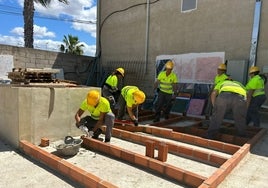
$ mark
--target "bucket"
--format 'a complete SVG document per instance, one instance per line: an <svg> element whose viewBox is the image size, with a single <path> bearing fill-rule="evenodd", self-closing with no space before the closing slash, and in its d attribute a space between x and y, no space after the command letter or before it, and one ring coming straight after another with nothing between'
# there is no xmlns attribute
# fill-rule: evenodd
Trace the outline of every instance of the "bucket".
<svg viewBox="0 0 268 188"><path fill-rule="evenodd" d="M70 136L66 136L64 140L64 143L62 144L57 145L56 148L58 154L62 156L73 156L77 154L78 153L81 146L81 143L84 141L81 139L74 139L74 138Z"/></svg>

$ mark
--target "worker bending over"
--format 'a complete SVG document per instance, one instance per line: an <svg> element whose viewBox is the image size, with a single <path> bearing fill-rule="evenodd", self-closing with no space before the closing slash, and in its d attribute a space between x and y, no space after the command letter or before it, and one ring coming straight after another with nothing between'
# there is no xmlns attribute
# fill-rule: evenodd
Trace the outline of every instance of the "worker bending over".
<svg viewBox="0 0 268 188"><path fill-rule="evenodd" d="M101 96L100 92L96 90L92 90L88 92L87 97L81 104L79 109L75 115L76 125L78 128L83 125L87 127L89 131L89 135L93 137L91 138L97 139L102 132L101 127L102 125L106 125L105 142L110 142L115 117L111 110L109 102L106 98L102 97ZM87 110L88 111L90 115L85 117L81 118L82 114Z"/></svg>
<svg viewBox="0 0 268 188"><path fill-rule="evenodd" d="M144 102L146 97L143 91L141 91L138 87L134 86L126 86L121 90L121 94L118 101L119 105L118 116L117 118L120 120L123 120L125 115L126 107L129 116L131 120L134 124L136 126L138 126L138 106Z"/></svg>
<svg viewBox="0 0 268 188"><path fill-rule="evenodd" d="M117 68L112 74L108 76L102 88L102 96L103 96L109 100L112 110L114 109L120 95L121 90L123 86L123 82L124 74L125 72L123 68Z"/></svg>
<svg viewBox="0 0 268 188"><path fill-rule="evenodd" d="M246 103L247 93L245 88L241 83L234 81L230 80L226 80L216 85L211 95L211 100L213 108L213 111L212 116L210 120L210 124L207 133L206 138L211 139L215 139L224 118L225 112L232 110L233 116L235 122L235 126L238 132L239 137L240 136L246 136L246 121L247 101Z"/></svg>
<svg viewBox="0 0 268 188"><path fill-rule="evenodd" d="M217 74L214 79L214 83L208 95L208 101L205 111L205 115L206 119L209 119L212 113L212 106L210 98L211 94L214 89L215 86L220 83L226 80L230 80L231 79L226 73L227 69L226 64L222 63L217 67Z"/></svg>
<svg viewBox="0 0 268 188"><path fill-rule="evenodd" d="M165 65L165 70L160 72L157 77L157 79L154 84L154 90L159 90L158 93L158 98L155 105L155 117L153 121L155 122L159 122L160 120L162 109L165 119L168 119L173 103L174 99L175 99L178 93L177 91L178 79L176 74L172 71L174 66L174 64L170 59Z"/></svg>

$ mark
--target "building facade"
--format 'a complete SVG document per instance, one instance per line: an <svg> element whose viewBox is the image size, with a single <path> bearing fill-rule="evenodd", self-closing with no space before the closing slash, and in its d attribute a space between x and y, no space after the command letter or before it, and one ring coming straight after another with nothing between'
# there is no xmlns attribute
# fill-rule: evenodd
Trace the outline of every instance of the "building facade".
<svg viewBox="0 0 268 188"><path fill-rule="evenodd" d="M225 56L224 59L234 62L243 60L250 66L253 64L259 66L261 70L268 73L268 39L267 35L268 31L268 14L264 14L268 9L268 1L244 0L227 0L223 1L219 0L135 0L98 0L98 13L97 54L100 58L102 65L110 67L125 66L126 70L126 84L132 85L137 85L144 89L147 93L152 94L153 83L156 75L155 74L156 57L160 55L172 55L177 54L200 53L224 52ZM259 10L259 18L256 23L256 9ZM206 72L206 67L204 67L204 75ZM238 70L240 65L237 64Z"/></svg>

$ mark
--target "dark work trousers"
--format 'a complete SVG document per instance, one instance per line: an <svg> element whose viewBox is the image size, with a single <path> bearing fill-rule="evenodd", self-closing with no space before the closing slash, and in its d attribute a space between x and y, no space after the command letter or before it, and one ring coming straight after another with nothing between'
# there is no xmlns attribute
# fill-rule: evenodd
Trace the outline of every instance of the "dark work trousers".
<svg viewBox="0 0 268 188"><path fill-rule="evenodd" d="M207 133L207 138L212 139L214 139L219 130L221 125L224 118L225 113L228 111L232 111L236 129L237 129L239 137L240 136L246 136L246 130L245 132L246 126L246 118L247 106L246 101L243 96L234 93L228 92L221 92L217 97L215 102L215 106L213 108L213 113L210 120L210 124Z"/></svg>
<svg viewBox="0 0 268 188"><path fill-rule="evenodd" d="M106 125L106 128L105 139L111 139L113 124L114 126L114 121L115 117L113 113L111 112L110 112L106 114L105 117L104 121L104 125ZM86 116L81 119L81 122L85 122L85 126L87 127L89 131L92 131L94 127L98 120L96 120L90 117L90 116Z"/></svg>
<svg viewBox="0 0 268 188"><path fill-rule="evenodd" d="M109 102L112 109L112 110L114 109L116 104L116 100L114 94L112 93L110 88L106 85L104 85L102 89L102 96L106 98L106 100L107 98Z"/></svg>
<svg viewBox="0 0 268 188"><path fill-rule="evenodd" d="M261 107L261 105L265 102L266 98L266 96L264 95L258 95L260 96L252 97L248 108L247 113L246 121L247 125L252 121L254 126L259 127L260 127L260 116L259 111Z"/></svg>
<svg viewBox="0 0 268 188"><path fill-rule="evenodd" d="M120 95L118 101L119 106L117 118L119 119L123 119L126 111L126 102L122 95Z"/></svg>
<svg viewBox="0 0 268 188"><path fill-rule="evenodd" d="M172 98L172 94L165 93L161 91L159 91L158 94L158 100L156 101L155 108L155 119L159 119L161 116L161 111L163 111L164 116L167 117L170 113L172 106L174 102Z"/></svg>

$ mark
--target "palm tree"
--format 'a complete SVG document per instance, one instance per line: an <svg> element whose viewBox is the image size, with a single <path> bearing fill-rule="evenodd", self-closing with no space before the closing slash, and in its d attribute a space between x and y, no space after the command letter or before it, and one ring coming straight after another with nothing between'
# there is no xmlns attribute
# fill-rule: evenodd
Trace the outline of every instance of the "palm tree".
<svg viewBox="0 0 268 188"><path fill-rule="evenodd" d="M81 44L81 43L78 38L77 36L68 35L68 39L64 34L64 38L63 40L64 44L61 44L60 49L61 52L66 53L77 55L83 55L84 51L83 51L82 47L84 47L84 44Z"/></svg>
<svg viewBox="0 0 268 188"><path fill-rule="evenodd" d="M24 0L24 7L23 11L24 21L24 46L29 48L33 48L33 41L34 43L33 36L33 28L34 6L34 2L39 3L43 6L46 7L48 7L51 1L52 0ZM68 0L58 0L58 1L63 3L68 4Z"/></svg>

